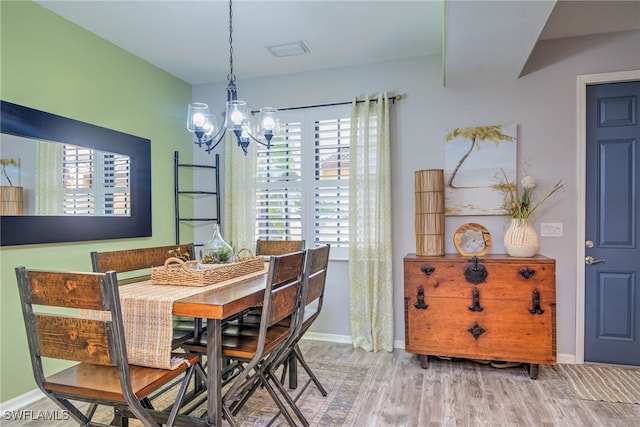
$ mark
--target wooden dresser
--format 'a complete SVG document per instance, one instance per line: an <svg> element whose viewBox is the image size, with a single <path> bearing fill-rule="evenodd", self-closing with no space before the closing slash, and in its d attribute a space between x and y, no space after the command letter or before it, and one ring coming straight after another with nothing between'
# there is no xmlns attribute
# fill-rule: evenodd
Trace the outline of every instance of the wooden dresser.
<svg viewBox="0 0 640 427"><path fill-rule="evenodd" d="M555 260L540 255L530 258L515 258L505 255L488 255L470 258L457 255L433 256L417 256L410 254L404 258L405 342L407 352L420 354L421 367L427 368L429 355L438 356L529 363L530 378L537 378L539 364L554 364L556 360L556 313Z"/></svg>

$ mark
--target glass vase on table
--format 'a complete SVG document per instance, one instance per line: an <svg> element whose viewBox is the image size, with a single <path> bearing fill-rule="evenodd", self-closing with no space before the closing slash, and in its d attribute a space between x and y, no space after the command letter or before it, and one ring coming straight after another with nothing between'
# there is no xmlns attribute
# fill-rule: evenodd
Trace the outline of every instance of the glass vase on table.
<svg viewBox="0 0 640 427"><path fill-rule="evenodd" d="M236 258L232 246L225 241L222 236L220 231L219 224L215 224L212 236L209 240L203 247L201 251L201 257L200 262L203 264L227 264L235 262Z"/></svg>

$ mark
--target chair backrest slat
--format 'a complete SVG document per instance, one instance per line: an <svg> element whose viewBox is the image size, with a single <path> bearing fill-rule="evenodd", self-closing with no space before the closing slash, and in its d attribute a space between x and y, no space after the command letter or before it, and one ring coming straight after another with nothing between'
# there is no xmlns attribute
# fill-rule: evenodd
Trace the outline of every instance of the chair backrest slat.
<svg viewBox="0 0 640 427"><path fill-rule="evenodd" d="M257 240L256 245L256 255L262 256L267 255L281 255L304 250L305 242L304 240Z"/></svg>
<svg viewBox="0 0 640 427"><path fill-rule="evenodd" d="M317 248L311 249L310 248L308 253L307 270L305 273L305 279L309 282L307 286L306 305L311 303L316 300L323 298L326 280L326 275L328 264L330 247L328 244Z"/></svg>
<svg viewBox="0 0 640 427"><path fill-rule="evenodd" d="M307 293L306 304L307 305L318 299L323 296L326 279L326 271L323 271L316 274L309 278L309 284Z"/></svg>
<svg viewBox="0 0 640 427"><path fill-rule="evenodd" d="M304 259L304 252L298 252L295 257L288 257L282 260L272 276L272 284L276 287L283 285L296 280L300 280L300 267L299 263L302 263Z"/></svg>
<svg viewBox="0 0 640 427"><path fill-rule="evenodd" d="M110 337L109 330L112 326L111 320L99 320L49 315L35 314L35 322L38 333L39 351L40 356L95 364L104 365L115 365L110 348Z"/></svg>
<svg viewBox="0 0 640 427"><path fill-rule="evenodd" d="M162 266L167 258L173 256L168 252L179 247L182 254L188 253L192 259L195 259L193 242L188 244L174 245L155 247L99 252L92 252L91 254L93 271L102 272L113 270L119 273L148 269L155 266Z"/></svg>
<svg viewBox="0 0 640 427"><path fill-rule="evenodd" d="M300 288L300 283L296 281L273 290L271 314L268 325L269 327L292 315L295 311L297 307L297 298Z"/></svg>
<svg viewBox="0 0 640 427"><path fill-rule="evenodd" d="M30 303L43 305L83 309L100 310L108 310L109 306L104 305L105 301L101 292L101 284L100 279L105 275L93 274L80 274L64 272L47 272L31 270L27 272L29 278L25 296L28 297Z"/></svg>

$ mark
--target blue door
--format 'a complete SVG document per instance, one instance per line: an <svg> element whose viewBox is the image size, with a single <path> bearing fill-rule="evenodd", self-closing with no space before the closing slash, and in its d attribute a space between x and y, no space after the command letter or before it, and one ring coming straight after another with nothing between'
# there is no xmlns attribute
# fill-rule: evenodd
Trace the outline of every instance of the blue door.
<svg viewBox="0 0 640 427"><path fill-rule="evenodd" d="M640 81L594 85L587 87L586 172L585 327L584 351L585 361L640 366L640 181L640 126L638 114L638 101L640 97Z"/></svg>

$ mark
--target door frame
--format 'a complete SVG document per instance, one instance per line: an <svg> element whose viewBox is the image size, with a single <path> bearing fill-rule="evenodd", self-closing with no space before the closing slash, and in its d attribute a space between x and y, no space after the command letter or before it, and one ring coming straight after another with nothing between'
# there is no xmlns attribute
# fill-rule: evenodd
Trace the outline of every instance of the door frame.
<svg viewBox="0 0 640 427"><path fill-rule="evenodd" d="M585 273L584 268L585 251L586 199L586 89L588 85L627 81L640 80L640 70L581 75L577 75L577 97L576 132L577 174L576 179L578 216L577 220L576 283L576 294L575 355L575 363L580 365L584 363L585 295Z"/></svg>

